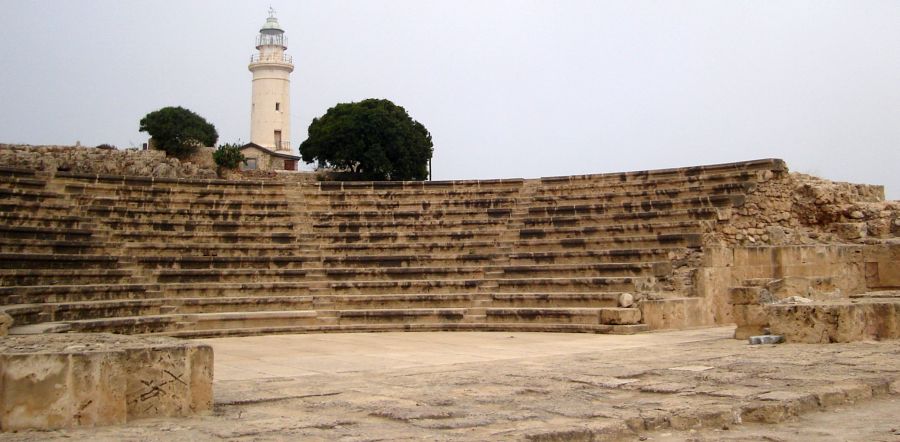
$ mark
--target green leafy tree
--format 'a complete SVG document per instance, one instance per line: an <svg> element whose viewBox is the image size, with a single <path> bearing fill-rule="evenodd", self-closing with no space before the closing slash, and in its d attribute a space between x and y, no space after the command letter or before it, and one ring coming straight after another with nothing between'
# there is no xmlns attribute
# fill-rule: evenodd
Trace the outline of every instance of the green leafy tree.
<svg viewBox="0 0 900 442"><path fill-rule="evenodd" d="M187 109L180 107L165 107L156 111L149 113L140 120L140 131L148 133L153 139L157 148L175 156L182 156L190 153L199 146L214 146L219 137L214 126L197 114Z"/></svg>
<svg viewBox="0 0 900 442"><path fill-rule="evenodd" d="M242 153L240 144L234 143L225 143L227 144L220 145L214 153L213 151L213 158L216 164L220 167L233 170L238 168L246 159Z"/></svg>
<svg viewBox="0 0 900 442"><path fill-rule="evenodd" d="M324 116L314 119L308 129L309 138L298 147L304 162L317 162L320 167L329 167L345 173L341 178L357 180L425 180L428 174L428 163L432 156L433 146L431 135L422 124L412 119L404 108L384 99L367 99L359 102L338 104L327 111Z"/></svg>

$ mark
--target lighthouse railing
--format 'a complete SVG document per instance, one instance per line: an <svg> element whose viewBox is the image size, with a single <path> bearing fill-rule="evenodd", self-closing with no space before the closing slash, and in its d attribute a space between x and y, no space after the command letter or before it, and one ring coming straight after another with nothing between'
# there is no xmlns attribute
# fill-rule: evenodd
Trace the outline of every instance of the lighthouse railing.
<svg viewBox="0 0 900 442"><path fill-rule="evenodd" d="M285 54L278 55L272 54L260 55L262 54L253 54L250 58L250 63L283 63L292 64L292 56Z"/></svg>

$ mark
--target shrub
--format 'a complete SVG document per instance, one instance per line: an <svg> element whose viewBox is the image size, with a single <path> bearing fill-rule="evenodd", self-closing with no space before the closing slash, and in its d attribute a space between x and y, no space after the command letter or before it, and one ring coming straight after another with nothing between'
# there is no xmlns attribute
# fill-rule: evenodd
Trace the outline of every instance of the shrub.
<svg viewBox="0 0 900 442"><path fill-rule="evenodd" d="M228 143L219 146L215 152L213 152L213 158L216 164L220 167L233 170L237 169L246 159L240 150L241 146L236 143Z"/></svg>

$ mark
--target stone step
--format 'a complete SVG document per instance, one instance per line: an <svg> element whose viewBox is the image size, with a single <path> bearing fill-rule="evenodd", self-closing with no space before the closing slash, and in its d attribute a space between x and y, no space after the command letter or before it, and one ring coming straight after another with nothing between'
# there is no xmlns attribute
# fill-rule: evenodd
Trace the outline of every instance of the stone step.
<svg viewBox="0 0 900 442"><path fill-rule="evenodd" d="M0 224L7 226L20 226L52 228L80 229L89 230L95 227L93 220L81 216L50 214L41 213L38 205L31 210L13 210L0 212Z"/></svg>
<svg viewBox="0 0 900 442"><path fill-rule="evenodd" d="M664 248L633 248L631 249L624 249L561 251L521 252L516 252L505 255L508 259L510 264L551 264L620 262L649 262L672 258L673 253L680 249Z"/></svg>
<svg viewBox="0 0 900 442"><path fill-rule="evenodd" d="M294 241L293 235L287 233L285 237L275 237L279 241L286 241L290 243L273 243L273 237L267 237L263 238L255 235L239 235L241 241L225 242L224 238L235 238L221 236L203 237L203 240L212 241L218 239L223 242L199 242L200 237L181 234L181 241L159 242L132 242L124 244L122 248L124 254L136 257L159 257L164 260L172 259L172 257L193 258L218 257L243 258L296 257L300 259L304 258L319 260L319 256L303 251ZM198 239L197 243L189 241L193 239Z"/></svg>
<svg viewBox="0 0 900 442"><path fill-rule="evenodd" d="M110 219L106 218L99 221L107 228L118 232L125 231L131 232L136 231L189 232L208 233L214 232L219 233L268 233L292 231L294 226L292 222L261 222L245 223L237 221L200 221L178 220L138 220Z"/></svg>
<svg viewBox="0 0 900 442"><path fill-rule="evenodd" d="M167 298L166 302L173 307L172 313L184 314L195 313L247 312L254 311L315 310L315 300L313 296L306 295L304 296L254 296L220 297L211 298L207 297L195 298Z"/></svg>
<svg viewBox="0 0 900 442"><path fill-rule="evenodd" d="M289 256L262 256L240 257L202 256L148 256L136 258L136 262L144 268L157 269L280 269L320 268L320 259L316 256L305 255Z"/></svg>
<svg viewBox="0 0 900 442"><path fill-rule="evenodd" d="M103 222L108 224L121 220L127 222L132 220L164 222L176 220L184 221L188 220L199 221L241 221L247 223L256 223L262 221L286 221L294 214L290 211L260 210L195 209L159 207L143 208L103 207L88 207L84 210L88 215L105 218Z"/></svg>
<svg viewBox="0 0 900 442"><path fill-rule="evenodd" d="M688 234L701 232L702 230L697 222L680 222L678 223L652 224L639 224L599 227L560 227L526 228L518 230L518 237L522 239L583 238L598 236L608 237L613 236L632 236L642 234Z"/></svg>
<svg viewBox="0 0 900 442"><path fill-rule="evenodd" d="M467 253L482 254L502 250L514 250L521 253L540 252L553 252L579 250L601 250L676 247L700 247L702 243L702 235L698 233L689 233L685 234L671 234L607 237L520 240L508 241L460 241L452 242L361 244L356 243L338 244L321 244L318 248L323 254L346 256L375 255L415 255L427 253L438 254L446 253L451 254Z"/></svg>
<svg viewBox="0 0 900 442"><path fill-rule="evenodd" d="M515 198L521 196L521 188L494 188L453 190L455 189L428 189L392 190L373 192L351 192L327 190L320 190L316 188L302 187L297 194L305 202L316 204L345 203L380 201L384 202L413 200L424 201L458 201L503 198Z"/></svg>
<svg viewBox="0 0 900 442"><path fill-rule="evenodd" d="M317 312L310 310L290 311L264 311L208 313L182 315L185 319L192 323L191 330L204 330L224 328L267 327L307 325L317 325Z"/></svg>
<svg viewBox="0 0 900 442"><path fill-rule="evenodd" d="M84 254L95 254L102 253L105 249L105 243L91 241L91 236L81 240L54 240L32 239L4 238L0 238L0 253L11 254L71 254L75 255Z"/></svg>
<svg viewBox="0 0 900 442"><path fill-rule="evenodd" d="M337 181L326 181L304 184L301 188L309 190L313 189L324 192L329 191L341 192L347 194L358 192L377 192L381 191L394 192L409 190L449 190L490 189L517 189L521 188L525 180L518 178L512 179L467 180L445 181L347 181L343 182Z"/></svg>
<svg viewBox="0 0 900 442"><path fill-rule="evenodd" d="M68 327L68 331L81 332L101 332L127 334L144 334L178 330L186 325L191 325L192 321L187 320L186 315L161 314L157 315L125 316L121 317L86 319L69 321L44 323L48 324L61 324Z"/></svg>
<svg viewBox="0 0 900 442"><path fill-rule="evenodd" d="M60 171L56 173L56 177L62 181L68 181L72 184L81 184L92 189L97 189L105 186L116 187L122 186L175 188L176 189L188 189L199 192L205 190L217 191L241 189L246 190L281 190L286 186L283 182L268 180L234 180L150 177L92 174Z"/></svg>
<svg viewBox="0 0 900 442"><path fill-rule="evenodd" d="M141 284L95 284L91 285L48 285L0 287L0 304L31 304L69 302L94 301L136 299L143 299L157 297L156 286Z"/></svg>
<svg viewBox="0 0 900 442"><path fill-rule="evenodd" d="M740 182L708 183L686 182L677 187L646 187L642 186L633 190L628 188L618 190L614 187L599 187L594 185L582 186L546 187L542 186L535 189L534 195L529 199L532 204L547 204L552 205L563 204L629 202L647 200L670 199L680 199L701 196L729 194L743 194L752 190L755 185L751 182Z"/></svg>
<svg viewBox="0 0 900 442"><path fill-rule="evenodd" d="M554 307L550 308L486 308L487 321L494 323L510 322L515 323L527 323L531 322L561 324L591 324L630 325L640 323L641 317L640 310L636 308L619 308L615 307L599 308L565 308Z"/></svg>
<svg viewBox="0 0 900 442"><path fill-rule="evenodd" d="M611 214L627 214L647 212L660 212L704 208L723 208L743 205L744 195L711 195L681 199L671 199L645 200L633 203L628 202L561 205L531 205L527 207L527 215L531 217L542 217ZM317 222L419 220L480 219L513 218L513 208L491 208L489 209L473 209L385 210L381 211L369 210L309 210L309 216Z"/></svg>
<svg viewBox="0 0 900 442"><path fill-rule="evenodd" d="M501 231L509 229L509 225L527 228L552 227L593 227L602 228L612 231L618 230L627 231L634 225L661 225L677 223L688 223L707 220L716 220L719 215L719 208L700 208L680 210L640 212L621 214L612 214L561 216L512 215L508 218L484 219L417 220L361 221L317 221L312 223L313 231L317 233L351 233L384 232L390 233L405 232L413 232L420 233L425 231L462 232L475 230L484 231Z"/></svg>
<svg viewBox="0 0 900 442"><path fill-rule="evenodd" d="M324 288L324 284L305 281L299 282L295 281L287 282L248 282L213 283L207 282L173 283L160 284L158 287L163 297L172 299L191 298L244 297L291 296L299 296L310 295L315 291L320 294Z"/></svg>
<svg viewBox="0 0 900 442"><path fill-rule="evenodd" d="M274 195L267 197L256 194L245 195L239 198L219 199L203 199L192 193L183 193L177 192L163 195L155 194L140 194L136 195L124 194L118 194L113 196L101 195L96 195L92 193L73 195L72 200L83 206L98 208L134 209L140 208L147 209L162 207L173 209L208 210L216 209L221 210L283 211L291 208L283 195Z"/></svg>
<svg viewBox="0 0 900 442"><path fill-rule="evenodd" d="M77 213L78 209L67 201L60 199L37 201L21 201L6 199L7 200L0 199L0 213L9 214L12 216L27 217L35 215L44 216L71 216Z"/></svg>
<svg viewBox="0 0 900 442"><path fill-rule="evenodd" d="M7 286L30 286L53 285L94 284L134 283L131 271L125 270L111 269L0 269L0 285Z"/></svg>
<svg viewBox="0 0 900 442"><path fill-rule="evenodd" d="M50 191L26 188L14 188L12 189L0 187L0 202L4 203L21 202L38 202L59 200L65 197L64 196L55 192Z"/></svg>
<svg viewBox="0 0 900 442"><path fill-rule="evenodd" d="M498 292L534 292L539 291L562 292L635 292L638 285L644 285L652 283L652 279L645 277L580 277L558 278L547 277L549 278L537 278L501 279L495 280Z"/></svg>
<svg viewBox="0 0 900 442"><path fill-rule="evenodd" d="M0 166L0 175L3 179L26 178L35 178L35 171L32 169L21 168L5 166Z"/></svg>
<svg viewBox="0 0 900 442"><path fill-rule="evenodd" d="M203 231L197 232L190 230L191 225L187 224L180 227L187 230L172 231L156 230L116 231L110 232L110 236L113 241L124 242L125 247L132 248L140 248L149 243L153 246L146 249L149 254L160 249L159 242L164 242L174 247L179 247L183 245L197 245L198 250L206 250L214 245L219 248L223 245L233 244L237 247L252 244L269 245L290 244L297 250L302 250L301 245L296 244L297 238L294 231L286 228L281 231L259 232L211 231ZM157 227L165 227L165 225L158 225Z"/></svg>
<svg viewBox="0 0 900 442"><path fill-rule="evenodd" d="M330 295L326 296L318 295L314 298L316 302L328 304L335 310L376 309L419 309L431 307L436 308L469 308L474 306L479 295L472 293L455 293L437 294L432 293L428 294L392 294L370 295Z"/></svg>
<svg viewBox="0 0 900 442"><path fill-rule="evenodd" d="M464 318L466 313L466 308L418 308L414 309L371 309L341 310L333 311L339 325L397 323L403 324L416 323L437 323L444 324L461 322Z"/></svg>
<svg viewBox="0 0 900 442"><path fill-rule="evenodd" d="M538 293L495 293L490 295L490 306L498 308L546 308L559 307L563 308L582 307L598 308L603 307L617 307L621 292L602 292L598 293L584 292L569 293L561 292L540 292Z"/></svg>
<svg viewBox="0 0 900 442"><path fill-rule="evenodd" d="M670 181L680 182L687 181L699 181L708 180L714 177L722 177L732 180L738 180L743 177L750 179L757 176L756 172L766 171L781 172L787 171L787 167L782 159L762 159L758 160L688 167L614 173L549 177L540 178L541 186L562 186L581 183L606 184L636 183L640 185L650 185Z"/></svg>
<svg viewBox="0 0 900 442"><path fill-rule="evenodd" d="M420 332L431 331L469 331L492 332L544 332L577 333L630 334L648 331L648 327L643 324L632 325L578 324L512 323L474 323L460 322L451 324L441 323L410 324L405 323L357 324L272 327L242 328L236 328L196 331L188 330L154 333L152 335L199 339L207 338L246 336L278 334L317 333L385 332L394 331Z"/></svg>
<svg viewBox="0 0 900 442"><path fill-rule="evenodd" d="M0 269L112 269L117 267L118 263L118 258L104 255L82 255L60 254L40 254L18 253L0 253Z"/></svg>
<svg viewBox="0 0 900 442"><path fill-rule="evenodd" d="M81 320L86 319L109 318L129 316L157 315L161 313L161 308L166 301L162 299L130 299L124 300L93 301L31 304L22 304L5 306L1 309L14 318L14 325L26 325L47 322Z"/></svg>
<svg viewBox="0 0 900 442"><path fill-rule="evenodd" d="M474 219L509 219L513 213L513 208L490 209L457 209L435 210L395 210L375 211L371 210L363 211L350 210L338 211L308 211L309 217L315 222L323 222L330 221L334 222L359 221L367 222L376 221L396 221L411 220L428 221Z"/></svg>
<svg viewBox="0 0 900 442"><path fill-rule="evenodd" d="M44 189L48 182L44 179L37 178L32 175L27 177L21 176L14 176L0 175L0 188L7 189L17 189L40 190Z"/></svg>
<svg viewBox="0 0 900 442"><path fill-rule="evenodd" d="M389 232L333 233L327 232L319 233L314 237L318 241L329 243L403 243L468 240L496 240L504 231L497 230L438 231L428 231L420 232L416 231L406 232L395 231Z"/></svg>
<svg viewBox="0 0 900 442"><path fill-rule="evenodd" d="M634 213L670 211L674 210L721 207L732 207L742 205L745 197L741 195L708 195L681 199L649 199L632 202L612 203L602 203L539 205L532 205L526 210L530 216L572 216L581 215Z"/></svg>
<svg viewBox="0 0 900 442"><path fill-rule="evenodd" d="M721 209L713 208L701 208L695 209L637 212L621 214L600 214L554 215L548 216L544 214L524 216L518 221L526 228L531 228L551 226L556 227L592 227L627 230L634 225L652 225L672 223L685 223L703 221L717 220L720 214Z"/></svg>
<svg viewBox="0 0 900 442"><path fill-rule="evenodd" d="M20 226L0 225L0 237L7 239L27 239L50 240L63 240L68 241L89 240L93 234L93 231L88 229L74 229L66 228L44 227Z"/></svg>
<svg viewBox="0 0 900 442"><path fill-rule="evenodd" d="M161 184L152 186L135 186L112 184L86 184L81 181L62 179L64 192L76 198L127 198L183 202L209 202L234 200L235 201L284 201L287 196L282 189L247 189L207 187L203 188L198 188L171 186Z"/></svg>
<svg viewBox="0 0 900 442"><path fill-rule="evenodd" d="M430 210L459 208L464 209L498 209L511 208L517 204L518 199L514 198L486 197L474 197L457 199L435 198L430 199L412 198L383 199L376 197L370 200L360 199L349 201L337 201L330 199L325 201L319 200L305 201L304 204L308 210L320 212L355 210L379 211L414 210Z"/></svg>
<svg viewBox="0 0 900 442"><path fill-rule="evenodd" d="M413 280L437 278L442 279L479 279L489 275L504 279L541 278L567 278L639 276L667 277L673 272L670 262L570 264L496 265L382 267L321 267L304 259L296 260L283 259L276 262L289 265L272 265L276 258L269 258L267 263L256 260L209 258L191 260L181 258L170 262L181 264L180 268L166 267L160 268L161 260L153 260L155 269L152 273L160 283L181 282L294 281L298 280L343 281ZM184 263L189 263L189 267L184 267Z"/></svg>
<svg viewBox="0 0 900 442"><path fill-rule="evenodd" d="M563 196L577 197L593 193L599 196L598 200L606 200L627 199L640 200L649 196L666 197L673 195L688 196L694 194L744 193L753 189L760 180L759 176L760 172L733 172L695 176L686 176L663 179L640 181L635 180L619 182L566 181L564 176L560 182L543 182L534 188L531 195L536 198Z"/></svg>
<svg viewBox="0 0 900 442"><path fill-rule="evenodd" d="M171 270L166 269L153 271L152 275L158 283L217 282L285 282L306 280L308 271L297 269L179 269Z"/></svg>
<svg viewBox="0 0 900 442"><path fill-rule="evenodd" d="M333 232L340 233L376 232L386 231L391 232L412 230L416 232L437 231L460 231L483 230L501 230L506 229L508 220L504 219L462 219L460 220L429 220L425 221L413 220L370 221L338 221L312 222L312 228L317 233Z"/></svg>
<svg viewBox="0 0 900 442"><path fill-rule="evenodd" d="M43 323L20 326L13 326L8 331L9 335L25 335L51 333L65 333L71 331L71 327L68 323L53 322L48 323Z"/></svg>

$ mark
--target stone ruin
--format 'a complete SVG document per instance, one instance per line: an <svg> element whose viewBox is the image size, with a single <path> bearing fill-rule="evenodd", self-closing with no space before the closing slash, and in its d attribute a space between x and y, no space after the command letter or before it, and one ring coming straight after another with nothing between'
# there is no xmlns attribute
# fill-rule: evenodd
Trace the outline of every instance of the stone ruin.
<svg viewBox="0 0 900 442"><path fill-rule="evenodd" d="M518 331L618 333L736 324L736 339L773 332L792 342L822 343L900 338L900 203L884 201L883 187L832 182L789 172L783 161L775 159L648 171L526 179L411 182L317 182L299 178L220 180L173 162L162 177L155 166L114 151L117 160L101 172L83 165L95 152L68 152L21 146L0 146L0 233L0 327L12 335L0 345L0 430L114 423L145 416L178 416L211 409L212 355L210 348L173 339L287 333L395 331ZM114 379L100 401L86 402L83 393L105 378ZM57 385L42 403L20 393L52 386Z"/></svg>

